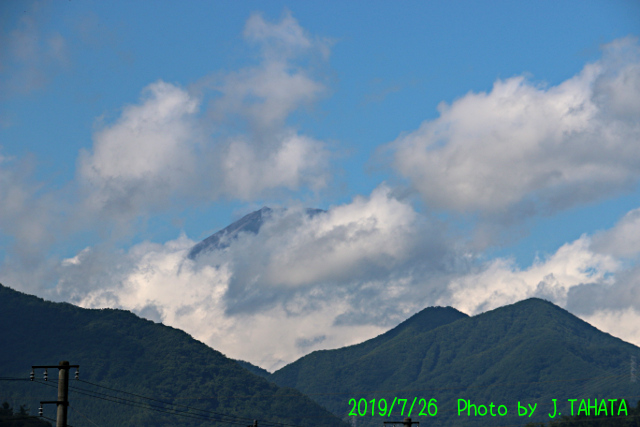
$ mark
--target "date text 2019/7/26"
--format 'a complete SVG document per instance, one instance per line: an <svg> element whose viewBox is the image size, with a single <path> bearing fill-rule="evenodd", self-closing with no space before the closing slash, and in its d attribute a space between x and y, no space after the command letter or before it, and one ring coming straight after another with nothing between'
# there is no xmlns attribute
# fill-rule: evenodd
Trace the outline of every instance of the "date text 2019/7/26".
<svg viewBox="0 0 640 427"><path fill-rule="evenodd" d="M437 405L437 400L434 398L428 400L424 398L420 398L414 397L413 402L409 399L399 399L395 397L390 406L384 398L378 399L376 404L376 399L367 400L363 398L357 400L354 398L349 399L349 405L353 406L348 416L365 416L370 413L372 417L377 414L382 417L389 417L393 412L394 408L400 412L400 416L404 416L407 404L410 403L406 417L410 417L416 403L419 405L414 409L419 410L418 416L435 416L438 410Z"/></svg>

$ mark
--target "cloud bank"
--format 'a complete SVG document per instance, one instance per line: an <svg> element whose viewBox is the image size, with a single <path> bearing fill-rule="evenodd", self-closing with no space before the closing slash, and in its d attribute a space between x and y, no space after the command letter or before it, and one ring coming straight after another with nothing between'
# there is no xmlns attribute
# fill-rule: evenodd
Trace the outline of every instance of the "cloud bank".
<svg viewBox="0 0 640 427"><path fill-rule="evenodd" d="M554 253L536 260L529 268L519 268L512 259L500 258L483 262L442 231L441 225L417 213L411 206L392 197L388 187L381 186L368 197L360 197L309 218L300 207L274 212L257 234L242 234L225 249L202 253L193 261L186 256L196 242L184 236L164 244L142 243L122 253L104 252L99 248L88 248L58 266L57 297L88 307L123 307L143 316L179 328L232 357L247 360L273 370L315 349L338 347L368 339L388 329L428 305L450 305L472 315L532 297L544 298L568 309L600 329L640 345L640 332L634 322L640 314L637 292L640 276L636 263L640 250L626 249L623 256L606 251L602 243L614 238L626 248L633 247L640 222L629 221L637 212L631 212L610 229L566 243Z"/></svg>
<svg viewBox="0 0 640 427"><path fill-rule="evenodd" d="M316 348L342 345L370 337L422 307L432 293L439 290L426 282L442 283L451 270L449 260L454 252L439 227L429 224L408 205L393 198L385 186L376 189L369 197L356 197L351 203L334 207L327 212L310 217L300 208L275 211L256 235L242 234L225 249L201 254L195 261L186 256L195 242L184 236L164 244L142 243L122 253L104 252L99 248L87 248L72 258L62 261L58 269L59 279L55 291L56 297L88 307L123 307L147 317L185 330L220 351L271 368L277 367ZM248 336L256 339L251 346L246 346ZM275 331L282 336L273 339Z"/></svg>
<svg viewBox="0 0 640 427"><path fill-rule="evenodd" d="M599 61L586 65L580 73L556 86L550 87L535 85L522 76L496 81L490 93L470 93L448 105L443 103L439 105L440 118L423 122L417 130L401 136L388 147L394 152L393 166L420 194L431 209L477 214L503 221L508 218L524 218L538 214L551 214L563 209L604 198L634 188L640 177L640 151L636 148L640 137L640 49L636 39L626 38L606 45Z"/></svg>

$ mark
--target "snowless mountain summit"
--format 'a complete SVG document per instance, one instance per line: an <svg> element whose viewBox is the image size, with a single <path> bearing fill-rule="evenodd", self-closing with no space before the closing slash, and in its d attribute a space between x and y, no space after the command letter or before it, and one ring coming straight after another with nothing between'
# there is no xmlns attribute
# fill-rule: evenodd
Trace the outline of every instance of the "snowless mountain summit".
<svg viewBox="0 0 640 427"><path fill-rule="evenodd" d="M258 210L250 213L221 230L215 233L193 246L187 255L189 259L195 260L201 254L209 251L223 249L229 246L231 241L235 240L241 233L248 233L257 234L265 221L269 219L274 210L265 206ZM319 213L326 212L322 209L306 208L306 214L311 217Z"/></svg>

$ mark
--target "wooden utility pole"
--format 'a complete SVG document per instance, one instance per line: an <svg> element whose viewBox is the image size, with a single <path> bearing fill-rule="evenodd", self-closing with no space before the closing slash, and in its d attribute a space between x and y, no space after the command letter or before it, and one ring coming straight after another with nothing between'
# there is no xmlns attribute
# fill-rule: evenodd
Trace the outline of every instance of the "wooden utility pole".
<svg viewBox="0 0 640 427"><path fill-rule="evenodd" d="M58 385L58 392L57 401L41 401L40 404L57 404L57 412L56 427L67 427L67 410L69 404L68 399L68 390L69 368L79 368L79 365L70 365L68 361L61 361L59 365L47 366L32 366L32 369L47 368L59 368ZM31 378L33 381L33 372Z"/></svg>

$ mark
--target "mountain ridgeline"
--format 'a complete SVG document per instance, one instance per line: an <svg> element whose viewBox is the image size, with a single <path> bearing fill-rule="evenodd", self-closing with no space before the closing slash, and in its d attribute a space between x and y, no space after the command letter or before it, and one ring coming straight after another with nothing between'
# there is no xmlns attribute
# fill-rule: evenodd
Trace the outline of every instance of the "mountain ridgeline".
<svg viewBox="0 0 640 427"><path fill-rule="evenodd" d="M270 218L273 213L273 209L265 206L258 210L250 213L244 216L230 225L206 238L195 245L189 252L187 257L192 260L198 257L200 254L215 250L223 249L229 246L232 241L238 238L241 233L257 234L266 220ZM319 209L307 208L304 213L310 217L326 211Z"/></svg>
<svg viewBox="0 0 640 427"><path fill-rule="evenodd" d="M470 425L506 425L548 421L553 410L552 399L557 399L558 412L569 415L569 399L610 399L626 397L633 407L640 396L640 381L632 382L630 367L632 357L640 361L640 348L600 331L566 311L546 301L534 298L471 317L451 308L433 307L423 310L387 333L360 344L333 350L316 351L274 372L269 378L279 385L296 388L344 419L350 417L359 426L382 426L382 421L406 417L412 401L417 398L411 417L429 426ZM465 410L458 416L458 399L488 408L494 402L496 416L481 416ZM409 399L403 415L399 402L390 416L380 417L381 398L385 398L388 410L395 399ZM536 405L533 415L518 416L518 403ZM433 416L419 416L420 411L428 415L427 403L436 398L437 415ZM502 417L496 412L499 405L504 405L508 412ZM352 416L359 411L366 412L366 416ZM372 398L376 407L372 416Z"/></svg>
<svg viewBox="0 0 640 427"><path fill-rule="evenodd" d="M341 421L296 390L280 387L242 368L239 364L191 337L185 332L140 318L128 311L108 309L96 310L80 308L66 303L53 303L0 286L0 379L0 402L8 401L14 408L26 404L34 415L41 400L56 400L58 369L49 369L49 382L42 382L43 369L36 370L36 382L28 381L31 365L56 365L64 359L80 366L80 381L75 381L71 372L69 423L73 425L90 425L78 414L84 414L99 426L195 426L230 425L234 422L247 426L255 419L264 427L268 421L305 426L339 426ZM55 418L55 405L48 405L44 408L46 417ZM149 397L156 400L143 399L133 395ZM232 422L214 422L215 418ZM191 410L184 406L197 408L202 411ZM230 415L235 418L223 417L218 414ZM8 381L7 378L25 379ZM113 391L121 390L131 394Z"/></svg>

